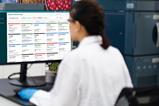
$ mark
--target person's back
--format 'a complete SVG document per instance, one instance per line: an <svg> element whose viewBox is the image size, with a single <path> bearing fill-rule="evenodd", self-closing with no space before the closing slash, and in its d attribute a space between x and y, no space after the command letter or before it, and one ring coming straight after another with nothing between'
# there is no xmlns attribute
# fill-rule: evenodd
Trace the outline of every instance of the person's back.
<svg viewBox="0 0 159 106"><path fill-rule="evenodd" d="M89 37L84 39L77 50L75 50L82 61L79 67L83 67L85 68L81 69L80 88L81 96L80 105L78 106L113 106L122 88L127 87L132 87L132 85L128 71L122 56L119 51L115 48L111 46L106 50L102 49L100 45L96 42L91 42L94 38L94 41L96 37Z"/></svg>

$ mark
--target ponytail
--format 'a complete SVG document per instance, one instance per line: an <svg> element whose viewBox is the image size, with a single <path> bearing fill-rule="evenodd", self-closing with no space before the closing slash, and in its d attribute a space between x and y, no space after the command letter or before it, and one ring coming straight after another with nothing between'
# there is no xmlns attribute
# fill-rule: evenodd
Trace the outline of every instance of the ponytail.
<svg viewBox="0 0 159 106"><path fill-rule="evenodd" d="M105 33L101 34L102 39L102 43L101 46L103 49L107 49L110 45L110 43L108 39L106 39L105 35L103 34Z"/></svg>

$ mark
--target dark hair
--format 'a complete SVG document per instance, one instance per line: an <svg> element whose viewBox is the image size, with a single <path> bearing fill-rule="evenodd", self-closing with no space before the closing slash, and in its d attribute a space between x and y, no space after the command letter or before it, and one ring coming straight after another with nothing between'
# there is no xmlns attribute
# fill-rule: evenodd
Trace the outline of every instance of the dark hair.
<svg viewBox="0 0 159 106"><path fill-rule="evenodd" d="M107 38L106 38L104 34L105 30L104 32L105 27L104 22L104 11L97 2L85 1L87 0L83 1L83 0L81 1L77 1L73 6L70 12L70 15L72 19L77 21L82 25L84 26L90 37L91 36L95 36L100 35L102 38L103 44L102 42L101 46L103 49L107 49L109 46L110 45Z"/></svg>

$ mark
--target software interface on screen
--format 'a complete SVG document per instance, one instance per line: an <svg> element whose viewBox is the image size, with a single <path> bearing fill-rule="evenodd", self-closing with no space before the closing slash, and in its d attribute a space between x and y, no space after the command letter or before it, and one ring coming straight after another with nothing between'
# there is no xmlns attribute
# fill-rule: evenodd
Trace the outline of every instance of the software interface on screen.
<svg viewBox="0 0 159 106"><path fill-rule="evenodd" d="M51 60L61 60L71 49L71 43L69 29L69 22L68 24L67 20L69 17L69 13L67 12L17 12L9 12L11 13L7 13L7 63L22 62L42 61Z"/></svg>

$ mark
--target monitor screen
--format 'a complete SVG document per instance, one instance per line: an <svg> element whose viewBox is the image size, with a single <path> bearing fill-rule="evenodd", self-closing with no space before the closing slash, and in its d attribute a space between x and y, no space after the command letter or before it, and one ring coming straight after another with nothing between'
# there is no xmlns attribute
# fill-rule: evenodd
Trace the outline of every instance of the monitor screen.
<svg viewBox="0 0 159 106"><path fill-rule="evenodd" d="M63 58L71 49L71 40L69 30L69 24L67 21L69 17L69 12L7 12L6 15L6 20L7 18L6 25L6 35L2 35L7 37L6 38L6 44L2 43L6 46L7 49L4 49L3 53L7 53L2 55L0 56L7 56L5 57L1 57L3 61L0 63L14 63L33 62L37 62L59 60L63 59ZM2 44L1 47L5 48Z"/></svg>

